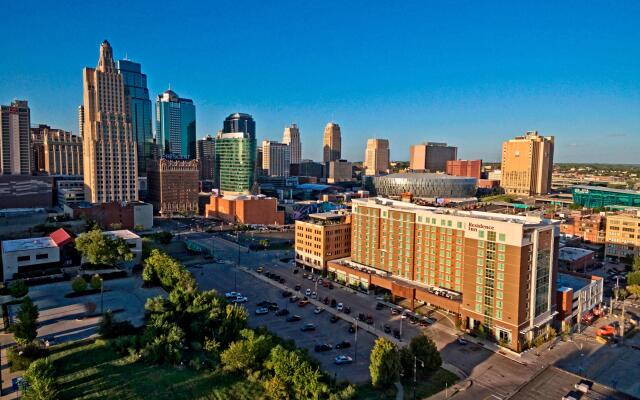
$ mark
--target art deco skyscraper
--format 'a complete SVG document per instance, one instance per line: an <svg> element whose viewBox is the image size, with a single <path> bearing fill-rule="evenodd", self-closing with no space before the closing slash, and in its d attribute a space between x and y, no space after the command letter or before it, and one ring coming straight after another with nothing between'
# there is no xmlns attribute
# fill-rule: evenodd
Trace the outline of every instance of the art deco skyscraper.
<svg viewBox="0 0 640 400"><path fill-rule="evenodd" d="M507 194L512 194L530 196L550 193L551 185L551 179L553 166L554 136L543 137L539 135L537 131L531 131L522 136L504 142L502 148L502 174L501 185Z"/></svg>
<svg viewBox="0 0 640 400"><path fill-rule="evenodd" d="M388 171L389 167L389 160L390 156L389 143L388 139L368 139L367 146L365 153L365 161L364 165L366 175L370 175L375 176Z"/></svg>
<svg viewBox="0 0 640 400"><path fill-rule="evenodd" d="M340 126L335 123L331 122L326 125L324 132L323 149L323 162L327 163L327 162L339 160L341 159L341 133Z"/></svg>
<svg viewBox="0 0 640 400"><path fill-rule="evenodd" d="M31 164L30 125L30 110L28 106L28 102L24 100L16 100L9 106L0 106L0 174L21 175L28 175L31 171Z"/></svg>
<svg viewBox="0 0 640 400"><path fill-rule="evenodd" d="M301 146L300 133L299 129L295 123L292 123L290 127L286 127L284 130L282 143L289 145L290 153L290 160L291 164L299 164L302 159L302 150Z"/></svg>
<svg viewBox="0 0 640 400"><path fill-rule="evenodd" d="M96 69L85 67L83 71L83 92L84 126L81 130L83 134L85 200L95 203L133 201L138 200L137 161L137 152L135 139L132 132L130 117L126 112L127 108L122 74L117 71L113 58L113 53L109 42L105 40L100 47L100 56Z"/></svg>

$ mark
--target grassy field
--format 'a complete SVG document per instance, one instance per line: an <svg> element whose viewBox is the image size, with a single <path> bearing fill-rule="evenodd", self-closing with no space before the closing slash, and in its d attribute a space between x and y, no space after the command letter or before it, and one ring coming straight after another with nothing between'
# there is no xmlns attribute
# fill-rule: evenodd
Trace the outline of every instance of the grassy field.
<svg viewBox="0 0 640 400"><path fill-rule="evenodd" d="M443 390L448 386L449 388L459 380L456 375L444 369L441 368L426 379L418 379L416 389L417 398L426 398ZM404 385L404 396L406 400L410 400L414 397L412 395L413 391L412 382L406 382Z"/></svg>
<svg viewBox="0 0 640 400"><path fill-rule="evenodd" d="M212 399L235 399L239 400L263 398L261 387L242 378L234 378L209 372L200 372L172 367L150 366L143 363L134 363L112 351L102 340L70 343L56 347L50 357L55 366L61 390L61 399Z"/></svg>

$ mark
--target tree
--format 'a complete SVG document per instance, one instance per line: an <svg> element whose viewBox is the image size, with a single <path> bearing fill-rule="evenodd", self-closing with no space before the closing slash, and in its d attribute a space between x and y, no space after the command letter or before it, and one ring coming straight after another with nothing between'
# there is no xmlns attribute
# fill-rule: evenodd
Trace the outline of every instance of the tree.
<svg viewBox="0 0 640 400"><path fill-rule="evenodd" d="M23 279L19 279L10 283L9 288L10 293L13 297L18 298L25 296L28 294L28 287Z"/></svg>
<svg viewBox="0 0 640 400"><path fill-rule="evenodd" d="M99 274L95 274L91 277L90 284L91 288L94 289L98 289L102 287L102 279Z"/></svg>
<svg viewBox="0 0 640 400"><path fill-rule="evenodd" d="M190 273L177 261L164 252L158 249L153 249L149 257L144 262L145 265L143 270L142 277L145 282L158 282L165 288L170 290L176 286L181 279L185 280L185 282L189 279L193 279Z"/></svg>
<svg viewBox="0 0 640 400"><path fill-rule="evenodd" d="M139 232L144 230L144 227L142 225L138 224L136 224L133 228L134 231Z"/></svg>
<svg viewBox="0 0 640 400"><path fill-rule="evenodd" d="M405 365L407 360L403 359L403 368L405 372L413 368L414 357L424 362L424 369L428 372L432 372L438 369L442 364L442 360L435 344L432 339L423 334L413 337L407 349L409 353L410 361L409 365Z"/></svg>
<svg viewBox="0 0 640 400"><path fill-rule="evenodd" d="M640 272L640 256L636 256L633 261L632 267L632 271L635 272Z"/></svg>
<svg viewBox="0 0 640 400"><path fill-rule="evenodd" d="M263 382L264 389L268 397L274 400L289 400L290 398L289 391L288 393L286 382L278 376L275 376Z"/></svg>
<svg viewBox="0 0 640 400"><path fill-rule="evenodd" d="M11 327L11 331L13 332L15 340L19 345L25 345L32 342L37 336L37 321L39 314L37 305L35 305L30 297L25 297L21 306L16 316L16 320Z"/></svg>
<svg viewBox="0 0 640 400"><path fill-rule="evenodd" d="M87 289L87 283L82 276L78 275L72 280L71 285L74 292L81 292Z"/></svg>
<svg viewBox="0 0 640 400"><path fill-rule="evenodd" d="M242 340L233 342L226 350L221 353L221 362L226 370L234 372L243 371L248 373L259 368L265 360L269 354L272 346L272 340L270 336L265 334L261 335L250 329L243 329L240 333Z"/></svg>
<svg viewBox="0 0 640 400"><path fill-rule="evenodd" d="M99 229L94 229L79 236L75 241L76 248L89 263L97 265L108 265L112 266L116 264L120 261L129 261L133 259L133 255L126 241L121 238L112 238L106 235Z"/></svg>
<svg viewBox="0 0 640 400"><path fill-rule="evenodd" d="M387 387L399 380L401 366L399 352L395 344L384 338L378 338L375 343L374 347L371 352L370 359L370 372L372 384L377 387Z"/></svg>
<svg viewBox="0 0 640 400"><path fill-rule="evenodd" d="M637 297L640 297L640 285L628 285L626 288L627 291L631 294Z"/></svg>
<svg viewBox="0 0 640 400"><path fill-rule="evenodd" d="M24 377L28 384L28 390L23 393L23 398L27 400L51 400L58 399L59 393L55 376L54 367L48 358L34 360L26 371Z"/></svg>
<svg viewBox="0 0 640 400"><path fill-rule="evenodd" d="M627 285L640 285L640 271L636 271L629 273L627 277Z"/></svg>

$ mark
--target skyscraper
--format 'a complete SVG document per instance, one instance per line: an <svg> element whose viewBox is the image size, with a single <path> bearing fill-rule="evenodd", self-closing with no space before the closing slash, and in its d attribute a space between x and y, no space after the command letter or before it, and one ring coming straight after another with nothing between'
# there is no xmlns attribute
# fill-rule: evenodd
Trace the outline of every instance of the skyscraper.
<svg viewBox="0 0 640 400"><path fill-rule="evenodd" d="M161 147L161 154L177 156L195 159L196 155L196 131L195 106L191 99L181 98L174 92L169 89L157 97L156 106L156 130L157 144Z"/></svg>
<svg viewBox="0 0 640 400"><path fill-rule="evenodd" d="M504 142L502 146L502 172L501 185L507 194L512 194L529 196L549 193L551 187L551 179L553 166L554 136L543 137L539 135L537 131L528 131L525 135Z"/></svg>
<svg viewBox="0 0 640 400"><path fill-rule="evenodd" d="M228 194L250 194L254 183L256 162L256 140L251 138L248 133L240 132L224 133L226 132L218 132L215 140L216 164L216 170L221 191Z"/></svg>
<svg viewBox="0 0 640 400"><path fill-rule="evenodd" d="M390 156L389 143L388 139L368 139L367 146L365 153L365 161L364 165L365 169L365 174L375 176L388 171L389 167L389 160Z"/></svg>
<svg viewBox="0 0 640 400"><path fill-rule="evenodd" d="M223 133L231 133L242 132L247 134L249 138L255 140L256 136L256 126L255 122L250 114L242 113L235 113L230 115L224 120L223 127Z"/></svg>
<svg viewBox="0 0 640 400"><path fill-rule="evenodd" d="M151 157L153 140L152 127L152 116L151 105L147 83L147 76L141 72L141 64L127 60L119 60L117 64L117 68L123 78L124 88L124 92L126 99L125 107L128 115L130 114L133 136L137 144L138 172L139 176L146 176L146 166L147 162Z"/></svg>
<svg viewBox="0 0 640 400"><path fill-rule="evenodd" d="M336 161L341 159L341 133L340 126L335 123L331 122L326 125L324 130L323 147L323 162L326 163L332 161Z"/></svg>
<svg viewBox="0 0 640 400"><path fill-rule="evenodd" d="M15 100L8 106L0 106L0 174L23 175L29 175L31 171L30 119L30 111L27 100Z"/></svg>
<svg viewBox="0 0 640 400"><path fill-rule="evenodd" d="M60 129L53 129L46 125L41 124L36 127L31 128L32 154L32 164L33 172L38 173L44 172L49 175L83 175L82 138L71 133Z"/></svg>
<svg viewBox="0 0 640 400"><path fill-rule="evenodd" d="M126 112L126 100L122 75L116 69L110 44L105 40L100 47L100 55L97 68L83 68L83 105L84 115L79 118L84 121L83 134L83 148L85 199L93 203L99 203L119 201L134 201L138 199L137 168L137 151L129 117Z"/></svg>
<svg viewBox="0 0 640 400"><path fill-rule="evenodd" d="M272 141L264 140L262 144L262 169L267 176L281 176L288 177L290 170L290 146L286 144Z"/></svg>
<svg viewBox="0 0 640 400"><path fill-rule="evenodd" d="M300 133L299 129L295 123L292 123L291 126L285 128L284 130L282 143L288 145L290 150L290 160L291 164L299 164L302 159L302 151L301 144Z"/></svg>
<svg viewBox="0 0 640 400"><path fill-rule="evenodd" d="M410 169L414 171L434 172L442 172L446 171L446 167L447 161L457 159L457 147L449 146L445 143L426 142L424 143L410 146Z"/></svg>
<svg viewBox="0 0 640 400"><path fill-rule="evenodd" d="M197 141L196 152L196 158L199 162L199 167L200 171L199 176L199 180L215 180L215 140L210 134L207 137Z"/></svg>

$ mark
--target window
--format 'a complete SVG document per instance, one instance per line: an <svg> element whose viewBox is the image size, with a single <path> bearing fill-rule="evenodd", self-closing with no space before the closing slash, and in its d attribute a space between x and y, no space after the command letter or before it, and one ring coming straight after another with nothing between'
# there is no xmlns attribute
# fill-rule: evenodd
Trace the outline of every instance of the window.
<svg viewBox="0 0 640 400"><path fill-rule="evenodd" d="M482 230L481 230L479 231L478 232L478 236L479 238L483 238L485 237L484 233L486 233Z"/></svg>
<svg viewBox="0 0 640 400"><path fill-rule="evenodd" d="M48 254L44 253L42 254L37 254L36 257L37 260L48 259Z"/></svg>
<svg viewBox="0 0 640 400"><path fill-rule="evenodd" d="M504 233L500 233L498 236L499 240L500 241L504 242L506 239L505 235Z"/></svg>
<svg viewBox="0 0 640 400"><path fill-rule="evenodd" d="M462 229L463 225L462 226L462 222L458 221L457 223L457 227L458 229Z"/></svg>
<svg viewBox="0 0 640 400"><path fill-rule="evenodd" d="M17 259L18 262L23 262L28 261L30 260L30 256L28 255L24 256L18 256Z"/></svg>

